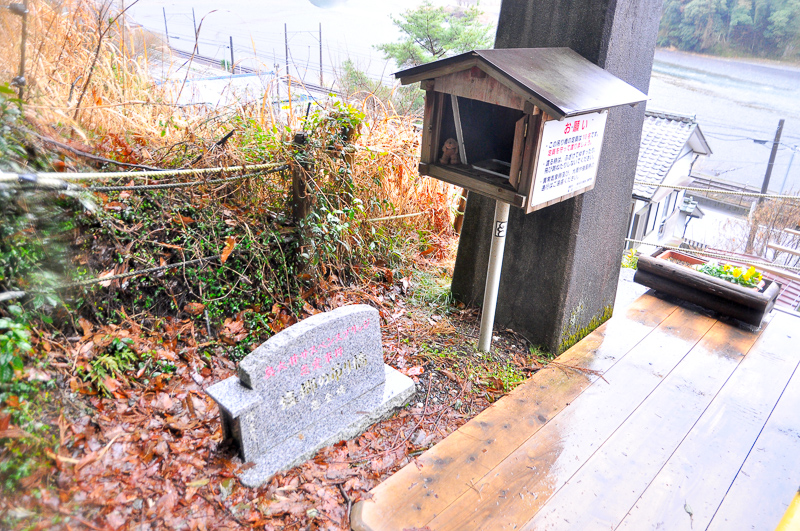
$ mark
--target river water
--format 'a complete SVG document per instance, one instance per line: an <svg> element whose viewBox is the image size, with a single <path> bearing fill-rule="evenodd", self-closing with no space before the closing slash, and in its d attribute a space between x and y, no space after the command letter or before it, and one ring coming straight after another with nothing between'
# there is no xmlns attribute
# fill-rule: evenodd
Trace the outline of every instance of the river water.
<svg viewBox="0 0 800 531"><path fill-rule="evenodd" d="M245 66L257 66L270 71L286 63L285 47L288 39L290 72L310 83L318 83L320 79L320 53L319 30L322 25L322 77L325 84L330 84L343 61L349 58L372 77L389 81L395 68L384 60L373 45L396 40L400 36L390 17L420 4L420 0L296 0L292 2L272 0L238 0L224 4L210 0L177 1L143 0L129 11L131 18L149 30L163 34L166 20L172 47L191 51L194 44L194 27L201 24L199 53L222 60L230 57L229 43L232 36L235 61ZM656 50L647 108L695 116L713 151L711 157L701 157L694 172L722 180L761 188L779 118L786 120L769 190L778 193L786 177L785 189L800 190L800 67L776 63L717 58L666 50ZM496 20L501 0L481 0L480 8L486 12L486 22ZM798 150L787 177L792 147ZM436 0L439 5L454 4L459 0Z"/></svg>

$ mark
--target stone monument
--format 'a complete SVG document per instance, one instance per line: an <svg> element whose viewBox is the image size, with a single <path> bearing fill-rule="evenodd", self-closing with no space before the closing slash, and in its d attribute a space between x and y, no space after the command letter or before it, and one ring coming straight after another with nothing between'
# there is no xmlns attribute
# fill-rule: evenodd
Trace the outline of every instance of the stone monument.
<svg viewBox="0 0 800 531"><path fill-rule="evenodd" d="M411 379L383 363L379 312L368 305L352 305L312 316L276 334L239 363L238 375L210 386L206 391L219 405L224 438L234 440L244 461L254 463L239 478L248 487L258 487L278 472L289 468L309 458L320 448L355 436L405 402L413 395L415 387Z"/></svg>

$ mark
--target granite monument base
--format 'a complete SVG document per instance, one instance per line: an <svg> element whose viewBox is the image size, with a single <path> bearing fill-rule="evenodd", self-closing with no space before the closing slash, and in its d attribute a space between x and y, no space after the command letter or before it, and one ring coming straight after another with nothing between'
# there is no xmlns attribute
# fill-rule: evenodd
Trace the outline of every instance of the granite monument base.
<svg viewBox="0 0 800 531"><path fill-rule="evenodd" d="M385 382L368 391L356 399L357 407L350 403L345 404L331 412L328 421L310 424L281 442L253 461L255 465L244 471L240 476L241 483L248 487L255 488L270 480L277 473L289 469L311 458L319 449L357 436L375 423L389 416L395 409L404 405L416 391L413 380L385 364ZM233 380L232 385L240 386L244 391L248 390ZM362 409L369 405L369 410ZM232 420L227 418L226 424Z"/></svg>

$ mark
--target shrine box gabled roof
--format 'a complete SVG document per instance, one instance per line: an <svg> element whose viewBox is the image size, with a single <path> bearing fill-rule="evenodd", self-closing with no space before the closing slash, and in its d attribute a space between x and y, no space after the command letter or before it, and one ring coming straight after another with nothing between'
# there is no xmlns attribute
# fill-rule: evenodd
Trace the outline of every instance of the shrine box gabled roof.
<svg viewBox="0 0 800 531"><path fill-rule="evenodd" d="M517 48L504 49L477 50L394 73L403 85L443 77L476 67L508 89L523 100L539 107L548 114L559 119L627 104L633 104L647 100L647 95L587 60L569 48Z"/></svg>

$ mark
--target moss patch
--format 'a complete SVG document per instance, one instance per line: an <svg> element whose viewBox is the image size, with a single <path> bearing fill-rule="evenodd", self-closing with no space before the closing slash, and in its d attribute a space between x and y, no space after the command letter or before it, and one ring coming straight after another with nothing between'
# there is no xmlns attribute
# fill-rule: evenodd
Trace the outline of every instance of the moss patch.
<svg viewBox="0 0 800 531"><path fill-rule="evenodd" d="M587 326L579 328L576 330L569 329L562 335L562 339L557 350L557 355L559 355L573 346L582 339L613 316L613 306L608 304L604 309L601 315L593 317Z"/></svg>

